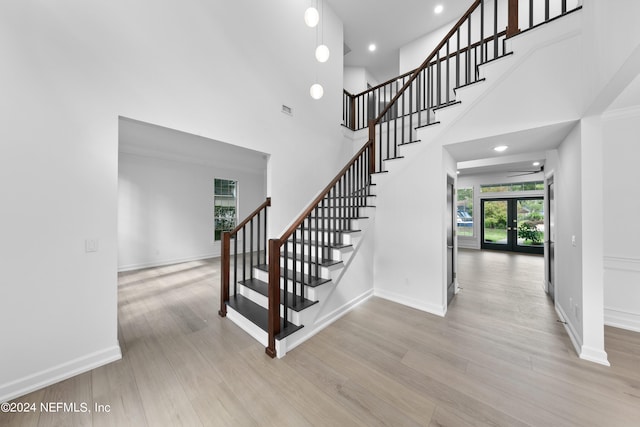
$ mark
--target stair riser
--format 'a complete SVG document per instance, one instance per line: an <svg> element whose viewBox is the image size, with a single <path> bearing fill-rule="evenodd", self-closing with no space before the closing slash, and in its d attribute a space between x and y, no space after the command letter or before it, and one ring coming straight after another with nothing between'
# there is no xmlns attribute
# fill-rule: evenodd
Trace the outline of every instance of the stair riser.
<svg viewBox="0 0 640 427"><path fill-rule="evenodd" d="M321 305L317 304L310 306L305 309L298 312L289 308L287 309L288 313L288 321L296 325L302 325L311 323L318 310ZM240 294L266 309L268 309L268 298L261 294L241 285L239 289ZM284 319L284 306L281 300L280 315Z"/></svg>
<svg viewBox="0 0 640 427"><path fill-rule="evenodd" d="M369 205L361 207L354 209L351 213L352 218L362 217L368 217L372 215L374 207L374 205ZM337 216L333 209L328 208L318 208L318 215L322 217L328 217Z"/></svg>
<svg viewBox="0 0 640 427"><path fill-rule="evenodd" d="M311 271L313 277L317 277L328 279L331 279L332 271L336 269L332 269L325 267L318 267L319 274L320 275L316 276L315 272L315 268L313 265ZM261 269L256 268L254 271L254 277L264 282L268 282L268 272ZM303 263L300 261L296 261L296 272L303 272L304 274L308 274L308 263ZM293 270L293 260L288 258L287 266L290 272ZM284 259L281 259L280 267L281 269L281 274L284 274ZM342 265L338 265L338 269ZM304 266L304 269L301 267Z"/></svg>
<svg viewBox="0 0 640 427"><path fill-rule="evenodd" d="M343 221L344 225L351 230L356 230L360 229L362 221L359 219L348 219ZM318 228L316 227L317 222L320 226L320 228L326 228L329 226L330 220L321 218L316 221L313 217L310 221L310 225L312 229ZM305 230L305 237L309 236L308 235L308 230ZM311 236L315 238L315 232L313 232Z"/></svg>
<svg viewBox="0 0 640 427"><path fill-rule="evenodd" d="M254 277L259 280L268 283L268 272L263 270L255 269L254 272ZM327 276L320 276L321 278L330 280L334 280L339 274L340 268L337 269L329 270ZM293 280L289 279L289 291L292 292L291 288L293 284ZM280 286L282 290L284 287L284 278L281 277L281 282ZM281 274L284 274L284 270L285 269L281 268ZM306 275L306 270L304 272ZM300 272L300 270L297 271ZM309 288L309 286L306 287Z"/></svg>
<svg viewBox="0 0 640 427"><path fill-rule="evenodd" d="M359 232L349 232L345 233L339 232L334 233L326 231L318 232L319 239L319 246L330 243L335 244L352 245L358 239ZM313 239L310 243L308 239L306 234L304 244L306 247L310 246L315 247L315 240L316 234L314 231L312 234ZM290 239L288 249L291 256L293 253L293 243ZM296 245L302 244L301 234L297 238ZM281 249L281 255L284 255L284 245ZM299 250L299 246L297 246L297 250Z"/></svg>
<svg viewBox="0 0 640 427"><path fill-rule="evenodd" d="M337 261L341 261L345 262L346 258L345 258L353 249L352 247L340 248L329 248L325 254L322 247L318 247L318 251L321 257ZM315 245L311 245L305 244L304 247L305 254L311 252L311 256L315 258L316 256L316 249ZM303 247L301 243L296 243L296 249L299 254L302 253ZM290 246L291 250L293 249L293 246ZM283 256L285 254L280 254Z"/></svg>
<svg viewBox="0 0 640 427"><path fill-rule="evenodd" d="M325 199L324 204L325 207L330 206L362 206L371 205L375 204L375 196L370 194L363 193L363 194L350 195L349 197L340 197Z"/></svg>

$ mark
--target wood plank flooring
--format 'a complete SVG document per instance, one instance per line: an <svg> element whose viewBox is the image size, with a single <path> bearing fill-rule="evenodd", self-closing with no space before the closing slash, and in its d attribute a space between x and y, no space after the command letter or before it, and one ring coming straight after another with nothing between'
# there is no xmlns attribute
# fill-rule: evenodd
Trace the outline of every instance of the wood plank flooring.
<svg viewBox="0 0 640 427"><path fill-rule="evenodd" d="M539 256L473 251L459 251L459 280L462 288L444 319L374 297L278 361L269 359L260 345L228 320L219 318L219 261L215 259L124 273L119 275L119 337L124 359L16 399L20 402L70 402L109 405L110 412L0 414L0 426L306 426L621 426L640 426L640 334L606 327L606 347L612 367L606 367L579 360L561 324L557 322L552 304L542 291L543 259Z"/></svg>

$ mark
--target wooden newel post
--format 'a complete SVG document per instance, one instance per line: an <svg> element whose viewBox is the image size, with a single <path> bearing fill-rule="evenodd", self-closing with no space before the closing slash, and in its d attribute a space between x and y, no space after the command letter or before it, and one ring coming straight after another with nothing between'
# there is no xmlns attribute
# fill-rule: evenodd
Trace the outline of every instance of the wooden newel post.
<svg viewBox="0 0 640 427"><path fill-rule="evenodd" d="M520 31L518 24L519 15L518 8L518 0L509 0L508 5L508 22L506 32L506 37L508 38L517 35Z"/></svg>
<svg viewBox="0 0 640 427"><path fill-rule="evenodd" d="M268 346L265 350L266 354L273 358L277 356L275 341L275 337L279 334L281 329L280 314L280 241L277 239L269 239L269 246L268 262L269 266L268 287Z"/></svg>
<svg viewBox="0 0 640 427"><path fill-rule="evenodd" d="M229 299L230 264L230 234L227 230L222 233L222 253L221 266L220 307L219 314L221 317L225 317L227 313L226 308L226 303Z"/></svg>
<svg viewBox="0 0 640 427"><path fill-rule="evenodd" d="M376 162L375 143L375 132L376 120L370 120L368 128L369 128L369 144L371 145L370 149L369 164L369 173L373 173L376 172L375 167Z"/></svg>

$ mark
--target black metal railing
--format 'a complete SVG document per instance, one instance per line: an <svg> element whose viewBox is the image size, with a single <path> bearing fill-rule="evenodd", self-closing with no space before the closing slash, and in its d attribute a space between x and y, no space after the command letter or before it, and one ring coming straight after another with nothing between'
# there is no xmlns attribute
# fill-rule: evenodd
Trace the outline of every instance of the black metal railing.
<svg viewBox="0 0 640 427"><path fill-rule="evenodd" d="M370 185L370 166L371 145L367 144L362 148L298 218L280 237L269 241L269 342L266 352L272 357L276 357L275 338L289 323L289 312L286 308L297 303L288 298L304 301L308 286L316 286L328 279L320 277L320 267L333 258L332 251L341 247L344 243L344 236L352 230L352 221L359 217L361 208L366 207ZM280 308L281 304L284 308L282 319ZM283 291L281 301L281 287Z"/></svg>
<svg viewBox="0 0 640 427"><path fill-rule="evenodd" d="M528 0L528 7L518 9L518 0L498 0L493 2L477 0L457 23L421 66L398 77L355 95L345 91L343 97L343 124L354 130L367 128L372 120L376 121L377 128L378 170L383 159L397 157L397 146L412 141L415 128L434 123L434 109L455 103L455 89L478 81L478 66L506 54L504 41L510 37L580 8L580 0Z"/></svg>
<svg viewBox="0 0 640 427"><path fill-rule="evenodd" d="M220 316L226 316L226 304L230 297L238 294L238 283L254 278L254 268L267 263L267 210L271 205L271 199L267 198L264 202L232 231L222 233L221 280L221 304L219 312ZM233 269L233 281L229 280ZM231 241L233 241L233 254L231 250Z"/></svg>

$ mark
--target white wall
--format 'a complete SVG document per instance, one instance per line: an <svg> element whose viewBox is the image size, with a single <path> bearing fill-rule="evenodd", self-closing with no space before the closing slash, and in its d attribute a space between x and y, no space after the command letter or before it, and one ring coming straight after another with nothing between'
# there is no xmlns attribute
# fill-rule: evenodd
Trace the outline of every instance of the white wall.
<svg viewBox="0 0 640 427"><path fill-rule="evenodd" d="M616 92L610 94L602 92L625 66L628 60L634 56L637 64L640 46L640 28L637 24L637 18L640 14L640 2L633 0L612 0L610 1L586 1L583 6L584 16L584 41L582 47L582 57L583 71L581 75L584 82L584 101L587 106L599 98L608 97L609 99L597 107L604 109L612 99L620 93ZM618 91L623 89L630 81L626 81ZM634 75L638 72L636 68Z"/></svg>
<svg viewBox="0 0 640 427"><path fill-rule="evenodd" d="M635 156L630 154L637 151L637 136L640 131L640 108L637 106L623 110L613 111L605 115L603 127L605 149L604 154L604 259L604 290L605 320L606 324L640 332L640 245L640 231L634 219L640 211L640 197L638 197L637 183L640 182L640 173Z"/></svg>
<svg viewBox="0 0 640 427"><path fill-rule="evenodd" d="M434 209L434 206L446 206L447 175L456 177L456 162L440 144L433 143L415 147L416 151L406 158L392 161L394 165L388 174L375 175L376 189L376 216L375 225L376 251L374 255L374 292L378 296L441 316L446 313L446 231L445 227L446 213L445 209Z"/></svg>
<svg viewBox="0 0 640 427"><path fill-rule="evenodd" d="M213 187L215 178L230 179L238 182L238 217L241 221L265 200L265 168L254 173L236 170L124 153L119 155L118 223L118 267L120 271L220 256L220 241L214 241L213 200Z"/></svg>
<svg viewBox="0 0 640 427"><path fill-rule="evenodd" d="M318 65L313 55L315 31L305 26L302 18L306 5L295 0L255 1L190 0L158 3L150 0L95 2L27 0L0 4L0 51L8 67L0 68L0 104L2 153L0 164L3 200L2 223L11 225L3 233L0 255L7 262L3 271L0 322L21 326L4 334L0 362L0 400L4 400L120 357L117 335L117 250L118 116L123 116L270 153L268 192L274 204L271 217L273 234L278 234L342 165L352 149L341 142L342 56L334 54L328 63ZM324 39L334 53L343 51L342 24L329 8L325 8ZM325 97L314 102L307 94L316 77L324 85ZM85 238L98 239L99 251L85 254ZM282 103L293 108L293 117L281 113Z"/></svg>

